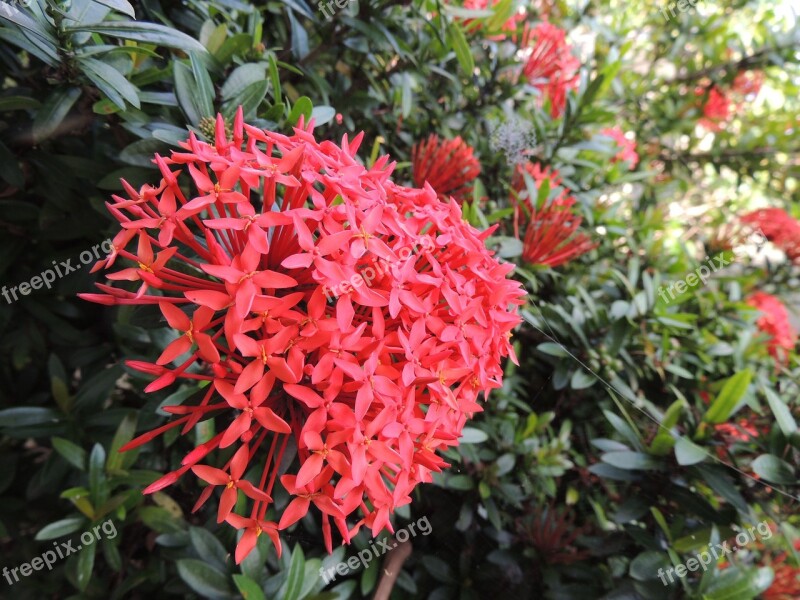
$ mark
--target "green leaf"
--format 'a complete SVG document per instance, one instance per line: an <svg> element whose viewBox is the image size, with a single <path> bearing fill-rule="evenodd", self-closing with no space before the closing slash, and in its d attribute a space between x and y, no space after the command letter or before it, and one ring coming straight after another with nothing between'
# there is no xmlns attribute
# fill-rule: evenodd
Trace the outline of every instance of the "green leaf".
<svg viewBox="0 0 800 600"><path fill-rule="evenodd" d="M684 437L680 437L675 444L675 454L678 464L685 466L692 465L703 461L708 457L708 453L702 448L698 446L691 441Z"/></svg>
<svg viewBox="0 0 800 600"><path fill-rule="evenodd" d="M54 91L45 101L43 105L37 113L33 123L33 135L36 140L40 142L52 136L69 112L72 107L81 95L80 89L76 88L67 88Z"/></svg>
<svg viewBox="0 0 800 600"><path fill-rule="evenodd" d="M106 464L106 469L111 472L122 470L124 467L125 456L131 456L120 452L119 449L133 439L136 430L137 418L138 412L130 412L123 418L118 427L112 442Z"/></svg>
<svg viewBox="0 0 800 600"><path fill-rule="evenodd" d="M126 102L137 108L141 107L137 89L117 70L104 62L91 58L79 58L84 74L121 110L126 110Z"/></svg>
<svg viewBox="0 0 800 600"><path fill-rule="evenodd" d="M192 545L200 557L206 562L224 572L227 568L226 562L226 558L228 554L225 548L217 538L209 531L201 527L190 527L189 532Z"/></svg>
<svg viewBox="0 0 800 600"><path fill-rule="evenodd" d="M710 406L703 418L704 421L715 424L718 424L726 421L748 389L753 375L751 369L746 369L738 373L727 379L720 392Z"/></svg>
<svg viewBox="0 0 800 600"><path fill-rule="evenodd" d="M791 436L797 429L797 425L789 408L773 390L766 386L762 387L769 405L781 430L786 437Z"/></svg>
<svg viewBox="0 0 800 600"><path fill-rule="evenodd" d="M629 570L631 577L638 581L649 581L654 580L658 577L657 573L660 568L668 568L670 564L669 558L665 553L656 551L647 551L640 554L631 562Z"/></svg>
<svg viewBox="0 0 800 600"><path fill-rule="evenodd" d="M0 142L0 177L14 187L21 188L25 185L25 177L19 166L18 158L4 143Z"/></svg>
<svg viewBox="0 0 800 600"><path fill-rule="evenodd" d="M124 14L134 19L135 19L135 12L133 6L126 0L91 0L94 2L108 7L116 11Z"/></svg>
<svg viewBox="0 0 800 600"><path fill-rule="evenodd" d="M293 9L292 10L285 11L289 18L291 30L291 48L293 56L297 59L300 60L309 54L308 35L306 31L294 15Z"/></svg>
<svg viewBox="0 0 800 600"><path fill-rule="evenodd" d="M305 559L301 546L297 543L292 552L291 561L287 577L277 596L285 600L299 600L303 582L303 578L305 570Z"/></svg>
<svg viewBox="0 0 800 600"><path fill-rule="evenodd" d="M570 383L571 388L577 390L584 389L592 386L597 380L594 375L581 366L574 372L571 378Z"/></svg>
<svg viewBox="0 0 800 600"><path fill-rule="evenodd" d="M66 32L75 32L86 31L103 35L182 50L188 53L193 52L206 53L205 47L193 38L173 28L151 22L121 21L105 21L101 23L85 24L63 27Z"/></svg>
<svg viewBox="0 0 800 600"><path fill-rule="evenodd" d="M43 541L50 540L66 536L80 530L88 521L82 517L73 517L60 520L49 524L42 528L36 535L34 539L38 541Z"/></svg>
<svg viewBox="0 0 800 600"><path fill-rule="evenodd" d="M78 588L84 592L90 583L94 567L97 545L93 544L80 550L77 562L77 572L76 570Z"/></svg>
<svg viewBox="0 0 800 600"><path fill-rule="evenodd" d="M513 0L501 0L493 6L494 15L488 20L487 27L489 31L495 31L501 29L511 16L514 6Z"/></svg>
<svg viewBox="0 0 800 600"><path fill-rule="evenodd" d="M53 409L40 407L15 407L0 411L0 428L16 428L55 423L62 419L61 415Z"/></svg>
<svg viewBox="0 0 800 600"><path fill-rule="evenodd" d="M203 116L212 117L216 114L214 107L215 92L213 84L206 68L197 53L190 53L190 61L195 82L197 86L198 95L195 99L195 103Z"/></svg>
<svg viewBox="0 0 800 600"><path fill-rule="evenodd" d="M89 458L89 487L91 499L93 506L101 506L107 499L108 495L108 491L104 469L106 458L105 450L101 444L96 443L93 448Z"/></svg>
<svg viewBox="0 0 800 600"><path fill-rule="evenodd" d="M301 96L294 104L288 118L288 122L292 125L296 125L298 122L301 115L303 115L305 119L305 123L307 124L313 109L313 105L310 99L305 96Z"/></svg>
<svg viewBox="0 0 800 600"><path fill-rule="evenodd" d="M251 84L231 99L223 110L223 114L229 118L232 118L238 106L242 106L243 114L245 119L251 118L257 114L257 110L266 96L269 85L265 79Z"/></svg>
<svg viewBox="0 0 800 600"><path fill-rule="evenodd" d="M178 572L181 578L196 592L202 596L209 598L228 598L232 597L231 591L226 574L214 567L200 560L194 559L182 559L177 561Z"/></svg>
<svg viewBox="0 0 800 600"><path fill-rule="evenodd" d="M464 427L459 441L460 444L476 444L484 442L488 439L488 435L482 430L472 427Z"/></svg>
<svg viewBox="0 0 800 600"><path fill-rule="evenodd" d="M234 574L233 577L235 583L244 600L266 600L263 591L257 583L245 575L239 574Z"/></svg>
<svg viewBox="0 0 800 600"><path fill-rule="evenodd" d="M474 59L469 45L460 26L456 21L452 21L449 25L448 30L449 45L453 48L462 70L468 78L472 77L474 69Z"/></svg>
<svg viewBox="0 0 800 600"><path fill-rule="evenodd" d="M203 115L196 102L199 92L190 67L181 62L175 62L173 67L175 86L175 93L178 100L178 103L186 118L193 126L199 126L202 117L212 115Z"/></svg>
<svg viewBox="0 0 800 600"><path fill-rule="evenodd" d="M774 483L792 485L796 485L798 481L793 469L790 465L778 457L770 454L762 454L753 461L751 465L754 472L760 477Z"/></svg>
<svg viewBox="0 0 800 600"><path fill-rule="evenodd" d="M221 98L226 101L232 99L243 92L248 86L265 81L266 70L267 64L263 63L247 63L238 67L232 71L223 85L220 90Z"/></svg>
<svg viewBox="0 0 800 600"><path fill-rule="evenodd" d="M620 452L612 452L604 453L601 457L602 461L615 467L626 470L653 470L662 468L662 463L656 459L646 454L638 452L618 451Z"/></svg>
<svg viewBox="0 0 800 600"><path fill-rule="evenodd" d="M1 98L0 99L0 112L20 110L32 110L40 107L41 103L36 99L24 96L6 96Z"/></svg>
<svg viewBox="0 0 800 600"><path fill-rule="evenodd" d="M315 106L312 110L311 117L314 121L316 126L324 125L332 121L335 117L336 111L333 107L327 106Z"/></svg>
<svg viewBox="0 0 800 600"><path fill-rule="evenodd" d="M86 466L86 453L84 449L68 440L58 437L53 437L51 441L55 450L67 461L81 470L85 470Z"/></svg>
<svg viewBox="0 0 800 600"><path fill-rule="evenodd" d="M279 73L276 61L274 54L269 54L268 65L269 73L272 84L272 93L275 104L280 104L282 101L281 89Z"/></svg>
<svg viewBox="0 0 800 600"><path fill-rule="evenodd" d="M716 578L703 595L703 600L752 600L768 589L772 583L774 575L772 569L768 567L744 569L733 568L722 571Z"/></svg>

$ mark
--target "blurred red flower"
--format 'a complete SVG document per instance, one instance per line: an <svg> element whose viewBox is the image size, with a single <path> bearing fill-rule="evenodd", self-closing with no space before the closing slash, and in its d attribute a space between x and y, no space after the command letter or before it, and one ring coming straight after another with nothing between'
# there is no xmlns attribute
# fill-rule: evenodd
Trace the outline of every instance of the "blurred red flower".
<svg viewBox="0 0 800 600"><path fill-rule="evenodd" d="M732 87L734 91L744 96L751 96L755 97L759 92L763 84L765 74L761 71L748 71L740 71L735 78Z"/></svg>
<svg viewBox="0 0 800 600"><path fill-rule="evenodd" d="M541 105L547 98L550 102L551 117L556 118L563 113L566 103L567 91L578 87L580 62L571 52L571 47L566 40L566 32L548 22L542 22L531 28L526 24L522 37L521 48L527 49L528 55L522 70L523 75L534 88L539 89Z"/></svg>
<svg viewBox="0 0 800 600"><path fill-rule="evenodd" d="M722 127L722 123L728 120L730 114L731 104L730 100L720 88L715 85L706 92L706 87L696 87L695 94L703 98L707 93L707 97L702 108L703 116L698 123L711 131L719 131Z"/></svg>
<svg viewBox="0 0 800 600"><path fill-rule="evenodd" d="M629 170L633 170L639 162L639 157L636 151L636 141L627 138L625 134L620 128L616 127L602 129L600 133L613 139L620 150L613 158L612 162L628 161Z"/></svg>
<svg viewBox="0 0 800 600"><path fill-rule="evenodd" d="M147 494L171 485L189 470L208 484L199 496L195 510L221 489L217 519L244 531L235 554L237 564L251 551L261 533L266 532L281 552L278 531L292 525L314 507L322 516L322 532L328 551L332 550L331 519L346 543L364 525L375 535L391 525L389 517L397 507L410 503L413 488L447 465L435 452L456 445L468 417L481 410L478 396L502 385L501 358L514 355L509 339L519 320L515 310L525 292L517 282L505 278L514 265L499 263L484 246L486 236L463 221L458 204L439 202L433 189L404 188L389 180L393 166L384 155L367 171L355 156L363 134L340 144L315 140L310 124L287 136L245 125L239 110L229 137L223 118L218 116L213 144L198 140L193 133L170 158L155 157L163 178L158 186L136 190L124 182L128 198L116 197L107 207L128 234L116 237L114 255L136 265L110 274L109 279L134 282L133 290L98 283L101 294L81 294L85 299L106 304L156 304L178 336L155 362L128 361L130 367L156 377L145 391L159 390L181 379L198 386L193 400L163 409L178 418L133 440L122 449L136 448L178 425L186 435L199 421L216 417L218 434L187 454L179 467L147 487ZM266 518L285 451L291 439L300 459L298 471L281 474L280 483L293 498L276 523ZM201 463L212 451L232 447L233 454L220 468ZM242 495L252 505L247 516L233 512ZM112 261L103 259L95 268L109 268Z"/></svg>
<svg viewBox="0 0 800 600"><path fill-rule="evenodd" d="M413 179L415 187L422 188L427 181L441 200L446 202L451 195L460 204L469 199L472 192L472 183L481 172L481 166L472 149L460 136L452 140L441 139L433 133L424 141L413 145L411 158Z"/></svg>
<svg viewBox="0 0 800 600"><path fill-rule="evenodd" d="M794 218L781 208L767 208L753 211L740 218L742 222L760 230L763 235L785 253L788 259L794 261L800 261L800 221Z"/></svg>
<svg viewBox="0 0 800 600"><path fill-rule="evenodd" d="M776 556L767 560L766 564L772 568L774 573L774 578L772 583L768 589L762 593L763 600L797 600L800 596L800 568L791 562L790 554L786 551ZM795 551L800 551L800 540L794 542L794 547Z"/></svg>
<svg viewBox="0 0 800 600"><path fill-rule="evenodd" d="M772 295L762 292L756 292L747 298L747 303L760 311L762 315L756 322L757 327L763 332L770 336L768 347L769 352L778 363L785 363L788 359L788 352L794 349L797 342L798 335L790 323L787 309L782 302Z"/></svg>

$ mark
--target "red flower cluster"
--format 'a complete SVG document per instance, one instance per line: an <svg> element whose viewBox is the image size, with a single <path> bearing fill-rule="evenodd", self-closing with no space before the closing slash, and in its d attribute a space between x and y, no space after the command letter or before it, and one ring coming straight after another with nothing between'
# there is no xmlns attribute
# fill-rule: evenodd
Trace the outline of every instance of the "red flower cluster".
<svg viewBox="0 0 800 600"><path fill-rule="evenodd" d="M768 208L766 209L759 209L742 216L741 221L760 230L767 239L784 252L789 260L800 262L800 221L794 218L781 208Z"/></svg>
<svg viewBox="0 0 800 600"><path fill-rule="evenodd" d="M764 79L764 75L763 71L740 71L735 78L732 87L733 91L744 96L751 96L755 97L759 92L763 84Z"/></svg>
<svg viewBox="0 0 800 600"><path fill-rule="evenodd" d="M522 48L529 48L529 55L522 69L522 73L532 86L541 91L540 102L544 103L545 98L550 100L551 117L556 118L563 113L566 103L566 93L578 86L580 61L571 54L571 46L567 43L565 31L547 22L541 22L531 29L526 25L522 38Z"/></svg>
<svg viewBox="0 0 800 600"><path fill-rule="evenodd" d="M528 163L523 167L518 165L512 184L511 202L515 209L515 233L519 238L519 224L528 222L523 243L523 259L530 264L554 267L561 265L587 252L596 247L586 235L576 233L582 222L582 217L573 212L572 207L576 201L561 184L558 172L547 167L543 169L536 163ZM540 208L528 195L523 172L527 173L535 181L538 190L547 180L551 191L559 188L555 197L549 197Z"/></svg>
<svg viewBox="0 0 800 600"><path fill-rule="evenodd" d="M514 265L499 263L484 246L486 236L463 221L457 203L441 203L431 188L415 189L395 185L389 178L393 167L384 156L368 171L354 157L363 135L339 145L314 140L310 125L286 136L245 125L239 111L229 140L219 116L213 145L193 136L170 158L155 157L163 178L158 185L135 190L125 183L128 199L115 196L108 209L122 225L113 256L95 266L109 268L118 256L135 265L109 275L109 279L140 283L138 291L97 284L103 293L81 295L86 299L107 304L158 304L168 323L180 336L166 348L156 363L128 362L131 367L157 377L145 391L161 390L179 378L199 382L197 402L164 408L179 418L130 442L124 449L135 448L180 425L184 433L216 413L220 433L187 454L180 467L144 490L151 493L174 483L188 469L207 483L194 510L221 488L217 518L245 531L236 549L238 563L252 550L260 533L267 532L280 552L278 531L294 524L314 505L322 514L322 532L329 552L332 548L331 519L346 543L364 525L376 533L391 526L389 514L409 501L413 488L447 465L435 452L456 444L467 418L480 410L479 394L501 386L501 358L511 354L510 333L520 320L514 311L524 293L518 283L505 278ZM293 498L276 523L265 519L277 477ZM297 448L300 466L295 473L278 472L290 439ZM221 468L200 464L211 451L230 448L231 456ZM360 273L376 256L386 263L381 275L369 282ZM354 283L338 299L327 301L324 292L346 280ZM253 502L248 516L233 512L240 491ZM261 469L256 485L246 477L250 466Z"/></svg>
<svg viewBox="0 0 800 600"><path fill-rule="evenodd" d="M731 101L721 89L714 85L707 93L707 98L702 108L703 114L703 118L700 119L699 124L711 131L718 131L722 128L722 124L730 118ZM706 95L706 89L702 86L695 89L695 95L702 97Z"/></svg>
<svg viewBox="0 0 800 600"><path fill-rule="evenodd" d="M783 552L778 555L768 559L766 564L771 567L774 573L774 578L771 586L760 596L765 600L797 600L800 596L800 566L793 564L790 553ZM795 551L800 551L800 541L794 541L794 547Z"/></svg>
<svg viewBox="0 0 800 600"><path fill-rule="evenodd" d="M415 144L412 149L412 170L414 185L419 188L423 187L425 182L429 183L442 201L446 201L451 196L460 204L469 199L473 188L472 183L481 172L481 166L472 149L460 136L452 140L441 139L433 133L425 141Z"/></svg>
<svg viewBox="0 0 800 600"><path fill-rule="evenodd" d="M768 344L769 352L777 362L784 363L788 358L787 353L795 348L799 336L790 323L787 309L775 296L762 292L756 292L747 299L747 303L763 313L756 323L759 329L770 336Z"/></svg>
<svg viewBox="0 0 800 600"><path fill-rule="evenodd" d="M639 157L636 151L636 142L627 138L621 129L616 127L602 129L600 133L613 139L620 150L613 158L612 162L621 162L628 161L629 170L633 170L639 162Z"/></svg>

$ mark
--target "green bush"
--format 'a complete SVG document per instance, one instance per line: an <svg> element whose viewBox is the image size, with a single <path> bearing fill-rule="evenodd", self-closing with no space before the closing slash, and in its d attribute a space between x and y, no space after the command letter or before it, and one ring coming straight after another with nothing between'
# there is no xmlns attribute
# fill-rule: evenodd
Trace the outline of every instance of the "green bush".
<svg viewBox="0 0 800 600"><path fill-rule="evenodd" d="M466 428L460 445L442 454L451 467L414 491L414 502L395 511L398 528L428 517L431 535L416 536L392 590L392 598L488 598L503 594L534 598L782 598L778 592L798 594L798 386L800 374L797 340L777 359L752 294L764 291L797 308L800 269L771 243L755 248L740 218L757 207L782 207L798 218L798 37L788 3L706 2L684 11L642 1L516 3L365 0L322 10L307 1L32 0L0 3L0 228L0 269L4 296L0 318L0 537L9 570L95 528L95 542L8 587L12 597L137 598L141 597L358 598L376 593L387 556L326 583L320 574L370 546L368 532L327 554L316 517L282 533L284 552L280 559L265 538L240 566L232 560L236 531L216 524L215 506L191 513L199 488L191 478L146 497L141 490L179 465L184 454L216 433L205 420L184 437L174 430L134 451L118 452L129 440L166 422L161 406L180 403L194 390L173 387L145 394L150 378L126 366L124 360L154 361L173 338L156 313L143 307L93 305L75 297L99 280L82 256L119 232L104 205L126 180L135 188L161 179L153 156L168 156L190 132L212 140L217 112L229 128L240 105L248 123L285 134L312 117L318 141L365 132L359 159L371 166L385 153L397 162L393 180L414 183L413 148L431 134L450 139L460 136L480 162L480 175L460 203L464 218L481 230L495 227L487 241L529 291L513 341L520 365L505 364L505 379ZM522 30L544 20L569 33L568 53L580 64L562 99L519 74L528 40ZM524 240L536 211L569 198L581 226L568 261L537 259L544 245ZM665 585L658 575L764 521L774 528L751 538L744 549ZM732 263L673 298L666 290L707 264ZM74 271L25 293L19 284L71 260ZM608 127L632 133L635 160L622 158ZM549 177L516 166L520 163L551 169ZM514 20L518 3L527 5L526 17Z"/></svg>

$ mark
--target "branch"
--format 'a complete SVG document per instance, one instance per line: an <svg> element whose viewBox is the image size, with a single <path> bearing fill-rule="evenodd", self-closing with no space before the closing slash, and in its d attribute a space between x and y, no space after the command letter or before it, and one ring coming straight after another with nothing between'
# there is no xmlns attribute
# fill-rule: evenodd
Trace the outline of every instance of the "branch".
<svg viewBox="0 0 800 600"><path fill-rule="evenodd" d="M373 600L388 600L395 583L401 571L403 565L412 552L412 545L409 541L400 542L389 551L384 561L383 570Z"/></svg>

